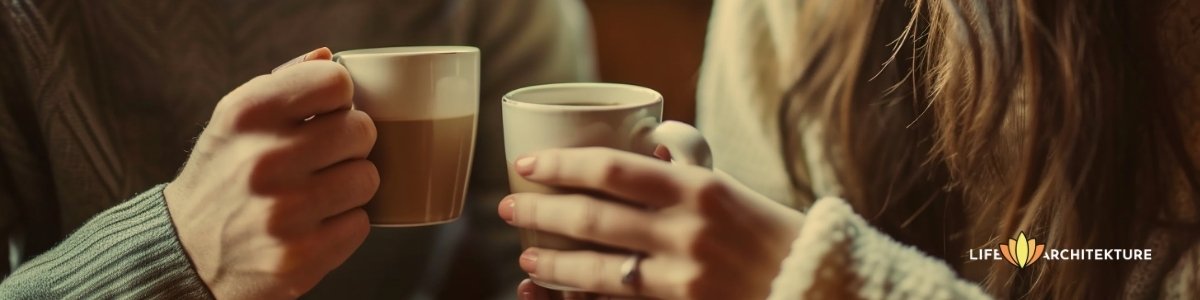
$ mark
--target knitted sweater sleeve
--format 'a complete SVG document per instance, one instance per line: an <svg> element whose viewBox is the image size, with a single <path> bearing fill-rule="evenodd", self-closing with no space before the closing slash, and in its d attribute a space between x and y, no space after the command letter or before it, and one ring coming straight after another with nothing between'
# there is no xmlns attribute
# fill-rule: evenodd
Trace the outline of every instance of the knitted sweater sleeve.
<svg viewBox="0 0 1200 300"><path fill-rule="evenodd" d="M898 243L883 233L871 227L842 200L835 198L825 198L816 202L809 211L798 238L793 242L791 253L783 262L781 273L773 282L770 300L812 299L991 299L975 284L961 279L942 261L932 258L909 246Z"/></svg>
<svg viewBox="0 0 1200 300"><path fill-rule="evenodd" d="M178 238L166 205L162 191L165 185L159 185L119 205L98 214L56 247L21 265L0 284L0 299L211 299L212 296L193 268Z"/></svg>

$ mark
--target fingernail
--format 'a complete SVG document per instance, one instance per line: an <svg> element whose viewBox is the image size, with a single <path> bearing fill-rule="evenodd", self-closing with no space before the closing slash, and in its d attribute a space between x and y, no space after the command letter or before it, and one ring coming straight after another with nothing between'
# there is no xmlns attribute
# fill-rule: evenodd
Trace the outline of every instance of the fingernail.
<svg viewBox="0 0 1200 300"><path fill-rule="evenodd" d="M515 197L511 195L506 197L499 203L498 212L499 216L505 221L510 224L512 224L514 220L515 214Z"/></svg>
<svg viewBox="0 0 1200 300"><path fill-rule="evenodd" d="M533 173L536 163L536 156L528 156L521 158L517 159L514 164L515 171L522 176L527 176Z"/></svg>
<svg viewBox="0 0 1200 300"><path fill-rule="evenodd" d="M538 257L538 250L535 248L527 248L522 254L519 259L519 264L522 270L531 275L534 275L536 270Z"/></svg>
<svg viewBox="0 0 1200 300"><path fill-rule="evenodd" d="M533 294L532 292L524 291L526 292L521 292L520 297L521 300L533 300L535 299Z"/></svg>
<svg viewBox="0 0 1200 300"><path fill-rule="evenodd" d="M665 161L670 161L672 158L669 149L662 145L658 145L654 151L653 153L655 157Z"/></svg>
<svg viewBox="0 0 1200 300"><path fill-rule="evenodd" d="M299 63L311 60L318 59L327 59L330 54L330 50L326 47L321 47L299 56L288 61L273 69L270 73L274 73L278 71Z"/></svg>

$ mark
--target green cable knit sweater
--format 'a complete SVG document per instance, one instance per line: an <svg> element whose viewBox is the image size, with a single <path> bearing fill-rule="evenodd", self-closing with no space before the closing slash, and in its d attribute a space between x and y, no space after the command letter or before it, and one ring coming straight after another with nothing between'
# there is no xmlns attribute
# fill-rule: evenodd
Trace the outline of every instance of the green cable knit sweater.
<svg viewBox="0 0 1200 300"><path fill-rule="evenodd" d="M142 193L124 203L97 215L53 249L24 264L10 277L0 283L0 299L83 299L87 298L124 299L207 299L214 298L195 272L177 236L162 193L165 183ZM114 274L125 274L129 276L110 276Z"/></svg>

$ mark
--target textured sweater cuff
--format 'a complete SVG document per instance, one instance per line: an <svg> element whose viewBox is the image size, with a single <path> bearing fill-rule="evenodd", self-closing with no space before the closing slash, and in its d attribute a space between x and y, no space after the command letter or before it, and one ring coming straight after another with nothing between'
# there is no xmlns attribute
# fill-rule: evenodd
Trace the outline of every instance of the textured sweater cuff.
<svg viewBox="0 0 1200 300"><path fill-rule="evenodd" d="M960 279L944 262L927 256L915 248L901 244L871 227L842 200L837 198L823 198L815 203L809 211L798 238L793 242L791 253L783 262L781 274L773 281L771 299L834 299L851 298L874 299L990 299L976 284Z"/></svg>
<svg viewBox="0 0 1200 300"><path fill-rule="evenodd" d="M117 206L98 214L56 247L21 266L0 286L0 296L11 296L18 299L80 299L84 298L191 299L209 299L213 297L193 268L179 240L168 211L163 194L164 184L155 187Z"/></svg>

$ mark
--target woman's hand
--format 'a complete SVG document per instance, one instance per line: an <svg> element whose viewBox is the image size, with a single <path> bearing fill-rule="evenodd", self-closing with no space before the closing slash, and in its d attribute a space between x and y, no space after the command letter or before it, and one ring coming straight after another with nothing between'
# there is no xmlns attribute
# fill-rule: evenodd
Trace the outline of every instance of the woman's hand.
<svg viewBox="0 0 1200 300"><path fill-rule="evenodd" d="M669 299L761 299L766 297L803 219L802 214L756 193L725 176L700 167L675 165L649 157L605 148L551 149L517 159L513 167L516 173L531 181L554 186L587 190L595 193L554 195L526 193L510 195L499 204L499 215L514 226L554 233L624 249L644 255L639 265L639 279L624 284L622 268L633 254L621 254L529 248L521 256L520 265L533 279L613 296L632 296Z"/></svg>

